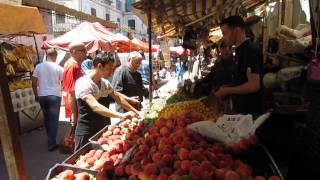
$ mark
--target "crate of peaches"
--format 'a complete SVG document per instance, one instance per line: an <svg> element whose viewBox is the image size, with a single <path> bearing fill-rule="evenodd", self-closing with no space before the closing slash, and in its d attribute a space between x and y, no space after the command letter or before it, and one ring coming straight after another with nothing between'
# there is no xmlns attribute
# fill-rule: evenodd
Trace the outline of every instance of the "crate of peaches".
<svg viewBox="0 0 320 180"><path fill-rule="evenodd" d="M141 137L142 133L144 130L145 126L144 122L141 121L136 118L131 118L133 119L127 119L118 123L118 124L114 125L110 125L105 127L92 137L88 140L91 142L97 143L101 145L102 149L106 151L110 154L120 153L124 153L128 151L136 142L139 137Z"/></svg>
<svg viewBox="0 0 320 180"><path fill-rule="evenodd" d="M123 158L123 154L111 154L108 152L104 150L102 150L101 145L95 143L89 142L84 146L66 159L63 163L68 165L72 165L72 166L91 170L96 172L105 171L109 171L113 170L114 166L114 164L118 164L122 159Z"/></svg>
<svg viewBox="0 0 320 180"><path fill-rule="evenodd" d="M59 180L63 179L72 180L105 180L109 179L106 173L102 172L98 172L86 169L80 168L75 167L70 165L64 164L56 164L56 165L52 167L49 171L47 175L46 180Z"/></svg>

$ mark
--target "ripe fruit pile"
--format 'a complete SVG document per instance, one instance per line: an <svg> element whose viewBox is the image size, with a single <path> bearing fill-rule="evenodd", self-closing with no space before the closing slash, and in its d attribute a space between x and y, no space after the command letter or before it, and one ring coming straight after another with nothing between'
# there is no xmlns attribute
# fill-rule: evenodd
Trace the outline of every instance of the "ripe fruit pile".
<svg viewBox="0 0 320 180"><path fill-rule="evenodd" d="M76 166L83 168L86 168L97 171L109 170L113 169L114 162L119 162L122 160L123 156L123 154L118 154L115 156L110 155L109 152L105 152L102 150L90 150L89 152L84 155L81 155L79 159L76 162Z"/></svg>
<svg viewBox="0 0 320 180"><path fill-rule="evenodd" d="M179 117L187 113L193 115L191 116L196 116L201 118L202 119L208 119L213 116L210 112L209 108L208 108L201 102L197 100L193 100L189 101L186 101L178 103L165 106L159 113L159 117L162 118L172 118Z"/></svg>
<svg viewBox="0 0 320 180"><path fill-rule="evenodd" d="M98 139L98 143L101 144L102 148L109 152L110 154L121 153L125 152L136 143L136 140L141 136L139 136L142 132L144 129L144 124L142 121L138 121L135 117L131 120L128 119L119 124L119 126L112 125L108 126L108 127L107 131L103 133L101 137Z"/></svg>
<svg viewBox="0 0 320 180"><path fill-rule="evenodd" d="M154 180L171 179L191 179L195 180L200 179L205 180L209 179L226 180L242 180L252 178L252 169L240 160L235 160L226 150L221 144L210 144L199 134L186 128L187 124L198 121L201 119L186 115L180 118L164 119L160 119L150 128L143 138L137 139L138 147L129 163L125 166L117 166L114 173L118 176L128 175L130 179Z"/></svg>
<svg viewBox="0 0 320 180"><path fill-rule="evenodd" d="M75 174L72 170L68 169L63 171L53 178L50 179L53 180L93 180L96 178L93 175L86 172L83 172Z"/></svg>

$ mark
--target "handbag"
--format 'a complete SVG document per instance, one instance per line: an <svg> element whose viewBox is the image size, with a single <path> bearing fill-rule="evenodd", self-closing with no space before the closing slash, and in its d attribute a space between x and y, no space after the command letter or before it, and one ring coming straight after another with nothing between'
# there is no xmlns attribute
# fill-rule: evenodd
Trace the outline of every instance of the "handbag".
<svg viewBox="0 0 320 180"><path fill-rule="evenodd" d="M62 154L72 154L74 151L75 144L74 140L75 136L75 127L77 126L69 124L69 126L63 138L61 138L59 145L59 152Z"/></svg>

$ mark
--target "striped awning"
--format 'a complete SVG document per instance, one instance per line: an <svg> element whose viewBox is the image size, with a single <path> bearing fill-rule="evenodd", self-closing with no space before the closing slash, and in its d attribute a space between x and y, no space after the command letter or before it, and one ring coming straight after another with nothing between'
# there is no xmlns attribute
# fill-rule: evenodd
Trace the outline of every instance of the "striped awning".
<svg viewBox="0 0 320 180"><path fill-rule="evenodd" d="M182 35L183 30L189 26L191 26L198 30L203 29L207 30L218 25L222 18L232 15L239 14L246 18L250 15L255 12L256 8L259 7L264 6L266 0L141 0L133 4L133 12L146 24L148 24L147 17L147 13L151 8L152 22L152 31L166 36L171 36ZM150 7L149 6L149 1L151 2Z"/></svg>

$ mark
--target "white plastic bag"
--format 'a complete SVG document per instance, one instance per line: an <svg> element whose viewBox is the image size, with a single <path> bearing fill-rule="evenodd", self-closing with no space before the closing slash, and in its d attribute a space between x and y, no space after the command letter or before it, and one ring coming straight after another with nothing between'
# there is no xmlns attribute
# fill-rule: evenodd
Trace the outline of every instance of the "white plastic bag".
<svg viewBox="0 0 320 180"><path fill-rule="evenodd" d="M251 115L224 115L218 119L216 123L209 121L202 121L198 122L188 125L188 128L198 132L203 136L212 139L219 141L228 145L234 144L244 137L247 137L254 134L256 130L270 115L270 113L266 113L258 117L254 122Z"/></svg>

